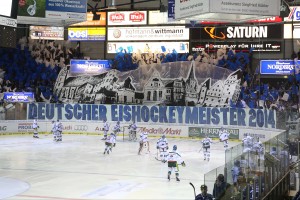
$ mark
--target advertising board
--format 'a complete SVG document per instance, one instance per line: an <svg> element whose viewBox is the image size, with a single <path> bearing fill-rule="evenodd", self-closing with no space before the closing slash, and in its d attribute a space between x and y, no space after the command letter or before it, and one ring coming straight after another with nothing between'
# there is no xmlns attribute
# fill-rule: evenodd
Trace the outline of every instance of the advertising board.
<svg viewBox="0 0 300 200"><path fill-rule="evenodd" d="M147 23L147 11L123 11L121 12L108 12L107 17L107 24L110 26L130 25L146 25Z"/></svg>
<svg viewBox="0 0 300 200"><path fill-rule="evenodd" d="M282 42L280 41L262 41L242 42L234 41L236 42L223 41L225 42L191 42L190 45L190 51L193 52L199 52L203 51L208 52L216 52L221 48L233 49L237 52L241 51L245 52L249 52L251 48L251 50L257 52L281 52L282 46Z"/></svg>
<svg viewBox="0 0 300 200"><path fill-rule="evenodd" d="M30 26L29 31L29 35L31 39L37 39L54 40L64 40L64 27L60 27L44 26Z"/></svg>
<svg viewBox="0 0 300 200"><path fill-rule="evenodd" d="M109 60L73 60L73 58L70 62L70 73L72 76L81 75L85 75L89 74L91 75L100 74L106 71L111 68L110 67L108 61Z"/></svg>
<svg viewBox="0 0 300 200"><path fill-rule="evenodd" d="M160 53L170 53L174 50L178 53L188 53L189 51L189 42L185 42L183 41L181 42L131 42L108 42L107 47L107 53L117 53L126 51L128 53L138 52L145 53L153 52Z"/></svg>
<svg viewBox="0 0 300 200"><path fill-rule="evenodd" d="M189 40L189 29L184 27L185 26L154 26L152 27L108 27L108 41L143 41L164 40Z"/></svg>
<svg viewBox="0 0 300 200"><path fill-rule="evenodd" d="M100 27L96 28L92 27L79 28L75 28L71 27L72 28L68 28L68 40L73 41L105 41L106 32L106 28L104 27Z"/></svg>
<svg viewBox="0 0 300 200"><path fill-rule="evenodd" d="M296 64L299 66L300 62L299 60L298 63L296 63L292 60L261 60L260 63L260 72L261 74L278 75L286 75L293 74L293 71L295 67L295 63Z"/></svg>

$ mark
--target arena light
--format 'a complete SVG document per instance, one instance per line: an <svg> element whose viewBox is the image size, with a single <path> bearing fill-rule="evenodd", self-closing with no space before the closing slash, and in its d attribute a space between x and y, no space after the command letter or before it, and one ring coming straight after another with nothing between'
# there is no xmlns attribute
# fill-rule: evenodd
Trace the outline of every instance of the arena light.
<svg viewBox="0 0 300 200"><path fill-rule="evenodd" d="M178 20L183 19L193 21L201 20L204 21L231 22L232 23L243 22L251 20L256 20L261 19L268 18L280 15L280 10L283 0L276 0L272 1L266 0L254 0L250 3L246 0L229 0L225 1L219 0L188 0L190 1L182 0L175 0L175 19Z"/></svg>

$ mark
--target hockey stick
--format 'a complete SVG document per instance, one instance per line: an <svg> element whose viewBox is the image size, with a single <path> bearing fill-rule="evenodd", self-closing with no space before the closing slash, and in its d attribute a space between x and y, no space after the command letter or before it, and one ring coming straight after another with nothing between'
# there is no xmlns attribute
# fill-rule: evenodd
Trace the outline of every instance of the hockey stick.
<svg viewBox="0 0 300 200"><path fill-rule="evenodd" d="M162 161L158 159L158 150L159 152L158 148L157 151L155 159L159 161Z"/></svg>
<svg viewBox="0 0 300 200"><path fill-rule="evenodd" d="M189 184L193 187L194 191L194 195L196 198L196 193L194 185L190 182Z"/></svg>
<svg viewBox="0 0 300 200"><path fill-rule="evenodd" d="M203 147L203 145L198 152L200 153L202 151Z"/></svg>

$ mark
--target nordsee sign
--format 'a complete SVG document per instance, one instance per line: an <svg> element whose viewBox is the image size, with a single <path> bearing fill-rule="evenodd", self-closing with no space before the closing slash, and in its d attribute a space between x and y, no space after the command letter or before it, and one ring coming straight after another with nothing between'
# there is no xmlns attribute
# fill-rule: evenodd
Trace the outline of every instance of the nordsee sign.
<svg viewBox="0 0 300 200"><path fill-rule="evenodd" d="M296 62L295 64L293 60L261 60L260 63L260 72L261 74L280 75L284 75L293 74L293 72ZM298 60L298 65L300 64Z"/></svg>

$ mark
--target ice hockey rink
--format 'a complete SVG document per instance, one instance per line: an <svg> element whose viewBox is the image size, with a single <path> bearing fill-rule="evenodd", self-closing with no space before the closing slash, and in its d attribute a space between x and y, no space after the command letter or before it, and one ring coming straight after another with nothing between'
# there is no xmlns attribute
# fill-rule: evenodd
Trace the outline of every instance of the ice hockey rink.
<svg viewBox="0 0 300 200"><path fill-rule="evenodd" d="M167 180L167 164L160 162L155 159L157 155L156 144L157 138L150 138L150 153L146 153L146 149L143 149L142 155L138 155L138 142L123 141L122 137L118 135L116 146L109 155L104 155L104 142L101 135L63 135L63 142L54 142L52 135L40 135L40 139L32 139L32 135L4 136L0 136L0 199L13 199L17 200L34 199L80 200L87 199L190 199L194 199L194 192L189 182L192 182L196 188L196 193L200 192L200 186L204 180L204 174L225 163L225 152L222 143L217 142L211 146L211 160L208 162L203 160L203 154L199 151L201 147L200 140L167 138L171 150L173 145L177 145L178 151L186 163L186 167L180 166L180 182L176 182L174 172L172 172L171 181ZM235 146L239 142L230 142L229 147ZM212 192L212 188L208 188L209 192Z"/></svg>

